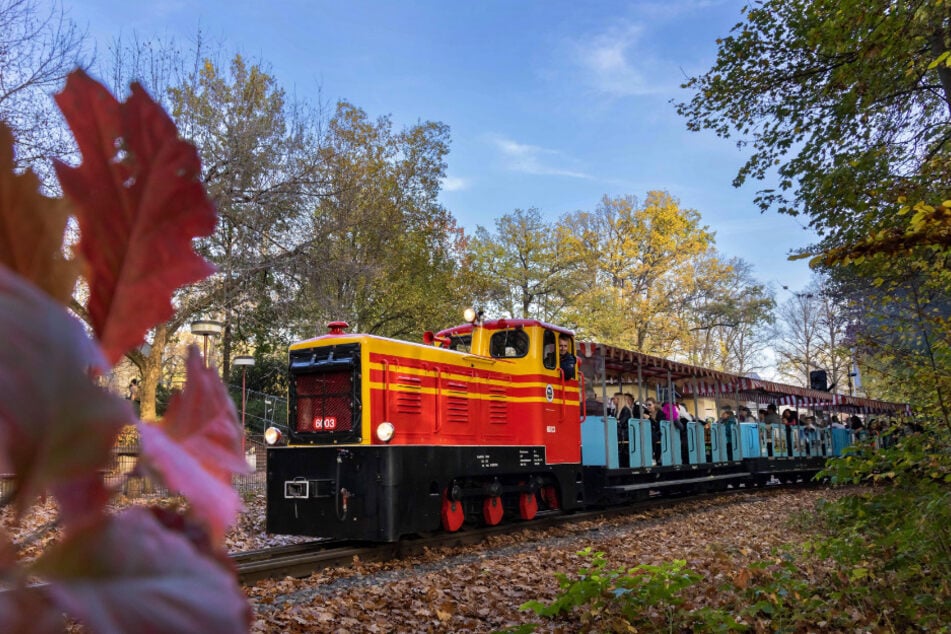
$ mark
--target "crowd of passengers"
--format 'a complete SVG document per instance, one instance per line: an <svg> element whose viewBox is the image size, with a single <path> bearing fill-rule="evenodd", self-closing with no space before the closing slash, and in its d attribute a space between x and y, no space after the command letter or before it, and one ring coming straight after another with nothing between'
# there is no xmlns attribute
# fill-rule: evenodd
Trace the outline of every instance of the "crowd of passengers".
<svg viewBox="0 0 951 634"><path fill-rule="evenodd" d="M800 421L799 411L787 408L779 415L777 406L772 403L754 413L749 407L741 406L735 409L729 405L722 406L717 422L711 417L701 419L690 414L683 401L671 402L660 402L651 396L642 403L637 401L631 393L616 392L611 398L604 414L616 418L618 429L618 441L623 446L628 443L628 422L632 419L649 420L651 425L652 452L655 463L659 464L661 455L661 421L671 421L674 428L680 433L683 463L689 463L687 437L684 432L689 421L703 424L708 462L711 454L711 424L715 422L725 425L728 444L732 438L736 424L746 422L784 425L789 427L798 426L802 437L810 446L818 440L820 429L851 429L858 437L883 436L887 430L903 430L895 420L869 418L867 422L856 414L840 420L839 415L803 415ZM786 434L791 443L791 431ZM622 453L622 463L626 456Z"/></svg>

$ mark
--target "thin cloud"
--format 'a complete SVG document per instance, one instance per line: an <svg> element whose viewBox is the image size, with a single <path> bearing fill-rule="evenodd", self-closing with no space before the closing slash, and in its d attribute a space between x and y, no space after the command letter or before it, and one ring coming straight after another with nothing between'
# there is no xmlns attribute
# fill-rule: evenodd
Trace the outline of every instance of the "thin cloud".
<svg viewBox="0 0 951 634"><path fill-rule="evenodd" d="M469 188L470 184L470 180L466 178L446 176L441 180L442 190L446 192L451 192L464 190Z"/></svg>
<svg viewBox="0 0 951 634"><path fill-rule="evenodd" d="M608 31L576 44L577 61L587 75L587 80L598 92L619 97L656 93L657 87L648 81L641 68L634 64L640 56L636 48L643 32L643 27L638 24L629 23L619 27L615 26Z"/></svg>
<svg viewBox="0 0 951 634"><path fill-rule="evenodd" d="M537 146L520 143L510 139L496 136L491 139L502 155L504 164L507 169L528 174L562 176L583 179L592 179L590 175L567 166L571 161L562 152Z"/></svg>
<svg viewBox="0 0 951 634"><path fill-rule="evenodd" d="M584 76L584 81L600 94L612 97L624 97L650 95L670 92L672 77L678 77L676 67L673 63L658 56L645 41L645 27L641 22L629 22L613 25L604 31L587 37L573 44L575 62L580 68Z"/></svg>

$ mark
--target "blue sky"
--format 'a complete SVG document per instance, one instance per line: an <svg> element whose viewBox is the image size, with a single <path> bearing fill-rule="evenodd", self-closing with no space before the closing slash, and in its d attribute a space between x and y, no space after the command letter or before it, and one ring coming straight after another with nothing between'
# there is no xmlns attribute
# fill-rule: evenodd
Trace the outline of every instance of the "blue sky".
<svg viewBox="0 0 951 634"><path fill-rule="evenodd" d="M114 37L172 38L188 49L200 28L207 41L267 65L287 91L303 99L347 100L374 116L390 115L399 127L433 119L451 126L452 143L442 202L469 232L517 208L536 207L553 220L566 212L595 209L602 196L634 195L642 200L649 189L667 190L687 208L696 209L715 232L719 251L752 262L756 278L775 287L779 302L790 297L780 288L803 289L811 275L804 261L787 262L788 251L815 241L802 220L774 214L761 215L753 203L757 183L736 189L730 184L745 157L732 140L719 139L711 133L690 133L670 102L690 99L680 85L686 76L705 72L715 59L716 43L741 17L742 0L679 0L643 2L565 0L533 1L234 0L162 0L144 3L114 0L62 0L71 18L90 31L103 59Z"/></svg>

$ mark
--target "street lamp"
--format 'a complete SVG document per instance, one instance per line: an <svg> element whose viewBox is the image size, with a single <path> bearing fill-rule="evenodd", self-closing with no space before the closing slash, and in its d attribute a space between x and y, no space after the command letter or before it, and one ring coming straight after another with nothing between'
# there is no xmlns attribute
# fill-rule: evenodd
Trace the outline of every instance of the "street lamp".
<svg viewBox="0 0 951 634"><path fill-rule="evenodd" d="M208 367L208 336L218 336L223 332L224 326L221 322L212 320L197 320L190 323L190 330L193 335L202 336L204 341L203 344L203 358L205 367Z"/></svg>
<svg viewBox="0 0 951 634"><path fill-rule="evenodd" d="M242 406L241 429L241 433L242 453L245 449L246 423L245 425L246 409L246 373L247 367L254 366L255 362L255 357L243 355L241 356L236 356L233 361L233 365L242 367Z"/></svg>

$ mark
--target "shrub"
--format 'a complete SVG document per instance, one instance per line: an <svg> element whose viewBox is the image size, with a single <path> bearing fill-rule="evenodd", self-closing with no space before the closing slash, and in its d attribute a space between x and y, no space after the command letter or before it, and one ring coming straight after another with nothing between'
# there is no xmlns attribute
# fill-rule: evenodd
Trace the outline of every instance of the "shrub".
<svg viewBox="0 0 951 634"><path fill-rule="evenodd" d="M707 608L690 611L684 608L684 599L680 594L702 578L697 572L687 569L684 559L657 565L642 564L630 569L608 569L604 553L587 548L578 554L590 559L590 565L579 570L575 579L563 573L556 574L561 592L553 602L546 604L531 600L520 607L545 617L567 617L576 619L581 631L635 631L639 629L674 631L696 627L705 631L739 631L744 627L723 611ZM524 632L533 631L535 625L526 625L509 631Z"/></svg>

